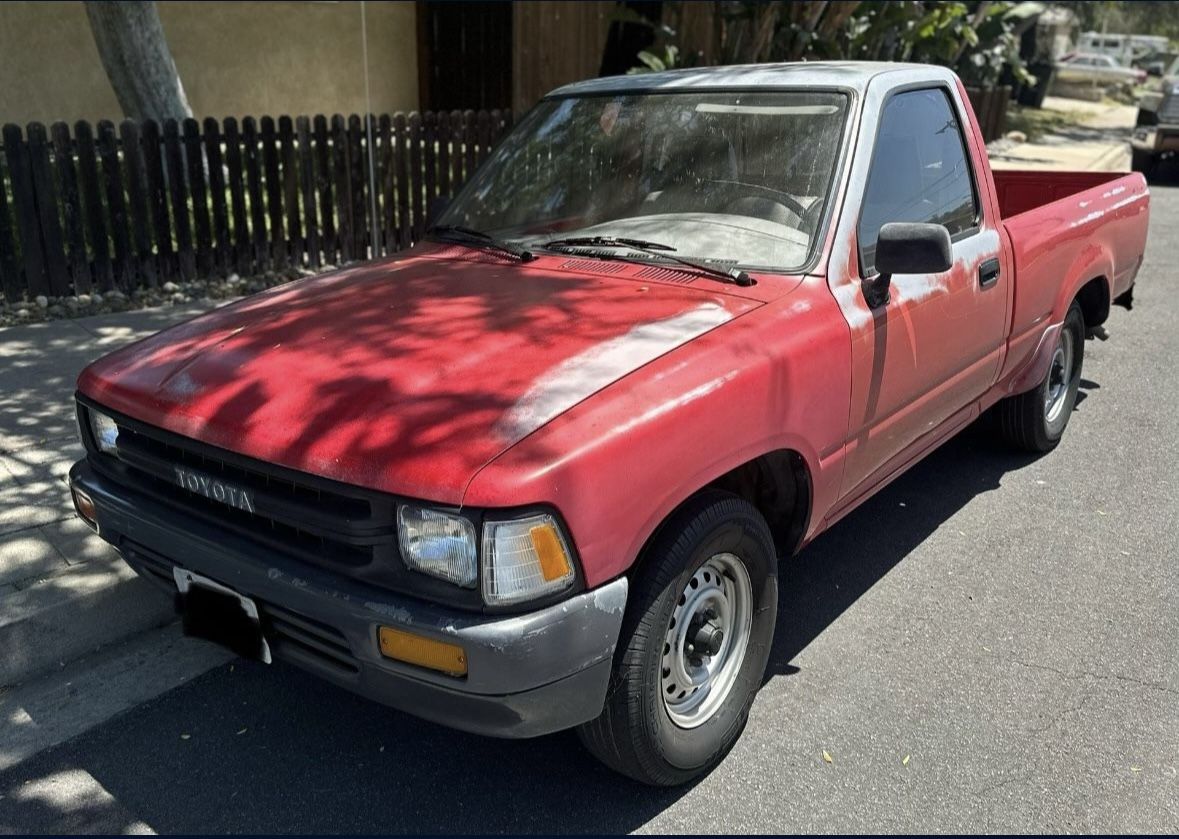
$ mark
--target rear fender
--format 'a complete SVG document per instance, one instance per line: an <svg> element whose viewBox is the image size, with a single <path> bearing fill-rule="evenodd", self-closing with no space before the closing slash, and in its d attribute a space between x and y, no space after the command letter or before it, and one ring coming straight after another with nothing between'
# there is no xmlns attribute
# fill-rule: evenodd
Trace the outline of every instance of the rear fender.
<svg viewBox="0 0 1179 839"><path fill-rule="evenodd" d="M1112 254L1107 246L1100 242L1093 242L1081 250L1073 264L1066 273L1048 322L1055 325L1061 324L1074 300L1076 300L1082 288L1094 280L1100 280L1105 288L1105 300L1111 300L1113 295L1110 278L1114 276L1114 263Z"/></svg>

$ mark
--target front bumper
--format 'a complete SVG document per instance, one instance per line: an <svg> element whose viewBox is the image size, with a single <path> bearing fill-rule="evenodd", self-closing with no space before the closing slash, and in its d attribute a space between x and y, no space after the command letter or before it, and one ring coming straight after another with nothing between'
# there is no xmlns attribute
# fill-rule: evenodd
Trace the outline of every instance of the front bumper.
<svg viewBox="0 0 1179 839"><path fill-rule="evenodd" d="M596 717L602 709L627 595L627 580L622 578L539 611L513 616L489 616L447 609L360 583L329 571L307 565L219 529L102 477L83 460L73 466L69 480L93 499L100 536L112 544L138 573L173 593L172 568L175 564L210 578L256 600L274 655L367 697L418 716L462 730L502 737L532 737L568 728ZM378 626L391 626L463 647L466 655L468 674L459 679L382 657L378 645Z"/></svg>

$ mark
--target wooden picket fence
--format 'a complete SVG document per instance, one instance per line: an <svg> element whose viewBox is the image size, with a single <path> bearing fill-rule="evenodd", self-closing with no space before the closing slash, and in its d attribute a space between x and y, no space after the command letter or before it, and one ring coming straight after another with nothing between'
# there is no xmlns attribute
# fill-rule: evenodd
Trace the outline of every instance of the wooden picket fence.
<svg viewBox="0 0 1179 839"><path fill-rule="evenodd" d="M249 275L296 266L311 268L377 257L405 248L421 237L431 205L437 197L453 195L512 122L510 111L456 111L362 116L235 118L154 122L76 122L72 132L66 123L3 126L0 160L0 289L8 300L85 293L232 274ZM370 189L369 136L376 191Z"/></svg>

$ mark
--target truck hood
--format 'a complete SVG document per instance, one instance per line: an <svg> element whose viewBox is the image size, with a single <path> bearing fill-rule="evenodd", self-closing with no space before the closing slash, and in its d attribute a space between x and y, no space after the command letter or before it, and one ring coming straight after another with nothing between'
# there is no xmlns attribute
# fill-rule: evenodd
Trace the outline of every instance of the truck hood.
<svg viewBox="0 0 1179 839"><path fill-rule="evenodd" d="M638 283L629 279L556 270L557 261L544 259L528 266L491 259L472 261L410 256L289 284L220 309L119 350L86 368L79 379L80 392L112 410L222 449L372 489L457 504L472 476L493 458L558 415L641 366L760 304L713 288Z"/></svg>

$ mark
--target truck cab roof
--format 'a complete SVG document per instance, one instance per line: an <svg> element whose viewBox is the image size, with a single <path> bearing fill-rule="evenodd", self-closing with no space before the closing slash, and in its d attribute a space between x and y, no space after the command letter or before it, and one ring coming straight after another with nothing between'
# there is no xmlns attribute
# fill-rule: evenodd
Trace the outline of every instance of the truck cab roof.
<svg viewBox="0 0 1179 839"><path fill-rule="evenodd" d="M874 78L889 73L919 72L923 78L952 80L956 76L946 68L922 64L860 61L839 61L835 62L799 62L686 68L654 73L615 76L582 81L563 86L549 93L546 98L634 93L654 90L689 89L776 88L787 87L840 88L863 92Z"/></svg>

